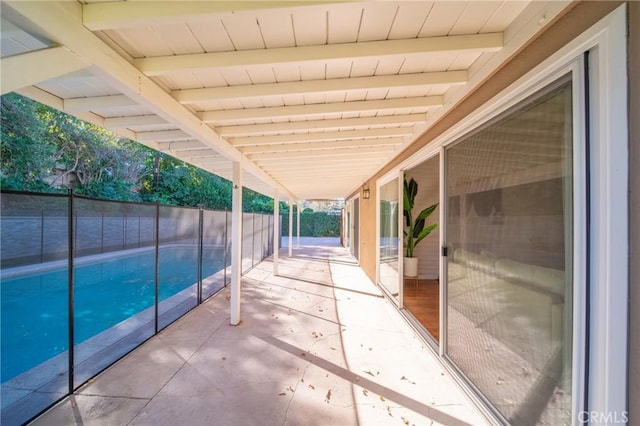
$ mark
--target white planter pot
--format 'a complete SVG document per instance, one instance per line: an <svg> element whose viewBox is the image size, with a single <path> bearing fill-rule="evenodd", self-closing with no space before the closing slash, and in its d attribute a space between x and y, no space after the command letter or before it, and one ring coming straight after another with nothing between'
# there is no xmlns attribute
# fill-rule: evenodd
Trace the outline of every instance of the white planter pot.
<svg viewBox="0 0 640 426"><path fill-rule="evenodd" d="M408 258L410 257L405 257L403 260L403 274L408 277L417 277L418 273L418 261L419 259L414 257Z"/></svg>

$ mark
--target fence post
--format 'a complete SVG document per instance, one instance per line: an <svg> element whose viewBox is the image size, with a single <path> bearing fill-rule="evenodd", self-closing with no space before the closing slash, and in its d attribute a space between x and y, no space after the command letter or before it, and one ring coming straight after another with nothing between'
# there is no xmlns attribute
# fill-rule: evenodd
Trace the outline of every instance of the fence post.
<svg viewBox="0 0 640 426"><path fill-rule="evenodd" d="M251 252L252 258L252 267L255 267L255 236L256 230L255 232L256 213L252 213L252 245L251 249L252 253Z"/></svg>
<svg viewBox="0 0 640 426"><path fill-rule="evenodd" d="M155 227L155 245L154 272L155 302L154 307L155 311L154 318L154 334L158 334L158 328L159 320L158 322L159 298L159 232L160 228L159 224L160 218L160 206L158 201L156 204Z"/></svg>
<svg viewBox="0 0 640 426"><path fill-rule="evenodd" d="M227 266L228 256L227 258L228 252L228 213L225 209L225 222L224 231L223 248L224 246L223 254L224 276L223 287L227 287Z"/></svg>
<svg viewBox="0 0 640 426"><path fill-rule="evenodd" d="M273 246L273 275L276 276L278 275L279 249L280 245L280 220L279 199L279 195L277 187L274 196L274 214L273 212L274 222L273 237L274 241Z"/></svg>
<svg viewBox="0 0 640 426"><path fill-rule="evenodd" d="M101 253L104 253L104 211L101 211Z"/></svg>
<svg viewBox="0 0 640 426"><path fill-rule="evenodd" d="M44 263L44 208L42 208L41 211L41 229L40 248L40 263Z"/></svg>
<svg viewBox="0 0 640 426"><path fill-rule="evenodd" d="M74 208L73 189L69 189L68 204L68 335L69 354L68 359L68 368L69 380L68 393L72 394L74 390L74 317Z"/></svg>
<svg viewBox="0 0 640 426"><path fill-rule="evenodd" d="M297 228L296 226L297 234L297 243L296 247L299 248L300 246L300 234L301 236L300 227L300 206L297 202L296 204L297 218Z"/></svg>
<svg viewBox="0 0 640 426"><path fill-rule="evenodd" d="M198 305L202 303L202 279L203 271L202 273L203 253L203 215L204 211L202 206L199 206L199 224L198 247L198 271L197 300Z"/></svg>
<svg viewBox="0 0 640 426"><path fill-rule="evenodd" d="M293 241L293 203L290 199L289 204L289 213L288 217L289 219L288 228L289 226L288 233L288 257L292 257Z"/></svg>

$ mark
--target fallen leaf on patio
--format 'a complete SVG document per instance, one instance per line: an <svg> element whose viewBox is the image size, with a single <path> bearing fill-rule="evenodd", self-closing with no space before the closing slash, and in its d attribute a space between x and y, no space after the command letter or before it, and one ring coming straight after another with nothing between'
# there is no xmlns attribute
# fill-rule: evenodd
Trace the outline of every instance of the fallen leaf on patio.
<svg viewBox="0 0 640 426"><path fill-rule="evenodd" d="M368 396L368 392L367 389L363 389L362 392L365 396Z"/></svg>
<svg viewBox="0 0 640 426"><path fill-rule="evenodd" d="M376 376L370 371L364 371L364 373L368 374L374 377Z"/></svg>
<svg viewBox="0 0 640 426"><path fill-rule="evenodd" d="M415 385L416 384L415 382L410 380L403 375L400 380L402 380L400 381L404 380L408 381L411 384Z"/></svg>
<svg viewBox="0 0 640 426"><path fill-rule="evenodd" d="M379 397L381 401L385 401L385 398L382 396Z"/></svg>
<svg viewBox="0 0 640 426"><path fill-rule="evenodd" d="M409 420L405 419L407 418L401 417L403 422L405 425L409 425Z"/></svg>
<svg viewBox="0 0 640 426"><path fill-rule="evenodd" d="M301 353L301 356L305 357L307 355L304 353L305 352Z"/></svg>
<svg viewBox="0 0 640 426"><path fill-rule="evenodd" d="M288 386L287 389L289 391L294 392L294 389L290 386Z"/></svg>
<svg viewBox="0 0 640 426"><path fill-rule="evenodd" d="M282 392L282 393L277 394L280 396L285 396L286 394L286 392Z"/></svg>
<svg viewBox="0 0 640 426"><path fill-rule="evenodd" d="M332 347L330 347L330 350L336 350L336 348Z"/></svg>
<svg viewBox="0 0 640 426"><path fill-rule="evenodd" d="M304 383L304 378L301 378L301 382Z"/></svg>
<svg viewBox="0 0 640 426"><path fill-rule="evenodd" d="M317 333L314 331L311 333L312 337L317 338L319 337L318 333Z"/></svg>
<svg viewBox="0 0 640 426"><path fill-rule="evenodd" d="M222 357L222 360L226 360L226 357Z"/></svg>
<svg viewBox="0 0 640 426"><path fill-rule="evenodd" d="M316 388L312 385L310 384L307 386L311 389L315 389Z"/></svg>
<svg viewBox="0 0 640 426"><path fill-rule="evenodd" d="M329 402L331 398L331 393L332 395L331 389L329 389L326 394L325 398L326 402Z"/></svg>

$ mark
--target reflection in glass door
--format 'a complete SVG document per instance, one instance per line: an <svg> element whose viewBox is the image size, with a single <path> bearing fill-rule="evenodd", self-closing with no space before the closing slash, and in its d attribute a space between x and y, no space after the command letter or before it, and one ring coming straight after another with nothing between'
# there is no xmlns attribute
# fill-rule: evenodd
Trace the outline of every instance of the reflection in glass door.
<svg viewBox="0 0 640 426"><path fill-rule="evenodd" d="M572 86L568 77L446 149L447 241L447 354L468 380L480 390L498 412L511 424L567 424L571 423L573 258L573 155Z"/></svg>
<svg viewBox="0 0 640 426"><path fill-rule="evenodd" d="M380 225L379 236L379 256L380 260L379 267L379 282L386 291L398 301L399 299L399 286L398 257L399 252L398 241L398 212L399 210L398 177L380 187L378 192Z"/></svg>

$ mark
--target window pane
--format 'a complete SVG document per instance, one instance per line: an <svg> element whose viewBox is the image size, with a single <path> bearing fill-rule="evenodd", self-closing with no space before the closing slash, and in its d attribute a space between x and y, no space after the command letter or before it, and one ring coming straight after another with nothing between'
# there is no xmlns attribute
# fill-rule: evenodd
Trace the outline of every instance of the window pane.
<svg viewBox="0 0 640 426"><path fill-rule="evenodd" d="M453 362L506 419L515 424L569 424L571 411L572 293L572 105L571 82L566 81L537 95L447 150L447 244L450 250L448 265L448 355Z"/></svg>

